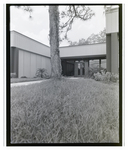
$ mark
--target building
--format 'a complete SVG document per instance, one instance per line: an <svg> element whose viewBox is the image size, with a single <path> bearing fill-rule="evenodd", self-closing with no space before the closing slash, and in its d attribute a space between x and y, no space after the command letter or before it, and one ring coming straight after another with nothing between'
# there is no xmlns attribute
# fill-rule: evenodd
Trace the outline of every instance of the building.
<svg viewBox="0 0 128 150"><path fill-rule="evenodd" d="M118 73L119 71L119 7L117 6L109 6L109 9L106 10L106 43L101 43L86 45L80 45L70 46L60 47L60 53L62 68L62 74L65 76L88 76L89 68L90 67L93 60L97 60L97 62L100 69L102 66L102 61L106 59L107 71L114 73ZM46 68L49 74L51 73L50 52L50 47L43 44L30 38L19 33L15 31L11 31L11 38L10 44L11 42L10 53L10 65L11 73L16 73L17 77L21 77L23 76L30 77L34 77L37 69L40 68Z"/></svg>
<svg viewBox="0 0 128 150"><path fill-rule="evenodd" d="M107 59L107 71L115 73L118 73L119 71L119 10L118 6L111 6L110 9L106 10L106 51L107 57L106 55Z"/></svg>
<svg viewBox="0 0 128 150"><path fill-rule="evenodd" d="M10 46L11 44L10 53L10 69L11 73L16 73L16 76L19 77L25 76L28 77L34 77L37 69L40 68L46 68L49 74L51 70L50 57L50 51L49 47L43 44L25 36L15 31L12 31L11 33L11 37Z"/></svg>
<svg viewBox="0 0 128 150"><path fill-rule="evenodd" d="M21 34L15 31L11 31L11 44L10 53L11 57L10 62L11 73L16 73L17 77L19 77L19 78L23 76L30 77L34 77L37 69L40 68L46 68L49 74L51 73L50 52L50 47L47 46L41 43ZM99 43L95 44L83 45L70 46L60 47L60 54L62 66L62 74L66 76L88 76L89 66L90 62L93 60L97 60L99 64L99 67L101 67L101 63L103 59L106 59L106 43Z"/></svg>
<svg viewBox="0 0 128 150"><path fill-rule="evenodd" d="M106 59L106 43L97 43L97 44L79 45L72 46L60 47L60 55L62 63L62 74L68 76L84 76L88 77L89 69L89 68L91 64L92 60L97 60L98 66L100 69L101 67L101 62Z"/></svg>

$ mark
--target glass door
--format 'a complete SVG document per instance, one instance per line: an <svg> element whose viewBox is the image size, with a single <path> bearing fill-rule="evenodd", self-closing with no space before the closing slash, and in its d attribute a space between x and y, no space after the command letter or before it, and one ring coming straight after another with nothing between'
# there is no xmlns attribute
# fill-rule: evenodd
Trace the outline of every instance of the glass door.
<svg viewBox="0 0 128 150"><path fill-rule="evenodd" d="M78 61L75 61L74 70L74 76L84 76L85 74L85 62L82 60Z"/></svg>

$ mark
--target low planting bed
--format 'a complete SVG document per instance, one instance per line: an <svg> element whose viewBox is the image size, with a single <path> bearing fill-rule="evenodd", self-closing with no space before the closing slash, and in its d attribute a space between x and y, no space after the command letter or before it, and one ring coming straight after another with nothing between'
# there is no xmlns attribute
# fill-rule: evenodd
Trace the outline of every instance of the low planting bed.
<svg viewBox="0 0 128 150"><path fill-rule="evenodd" d="M30 77L22 76L20 78L16 78L16 73L11 73L10 75L10 79L11 83L24 82L32 81L36 81L45 79L49 79L50 77L50 76L47 71L46 69L42 68L38 68L36 72L35 77L31 78Z"/></svg>
<svg viewBox="0 0 128 150"><path fill-rule="evenodd" d="M11 88L11 143L107 143L105 142L114 143L119 142L119 87L117 83L111 84L106 84L90 79L82 79L73 80L64 78L64 79L58 81L50 80L42 83L19 87L15 87Z"/></svg>

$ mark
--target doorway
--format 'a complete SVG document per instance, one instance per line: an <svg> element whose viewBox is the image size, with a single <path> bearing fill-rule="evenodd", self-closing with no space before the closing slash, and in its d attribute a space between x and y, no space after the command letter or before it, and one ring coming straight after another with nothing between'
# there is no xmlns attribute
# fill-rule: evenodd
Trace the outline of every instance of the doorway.
<svg viewBox="0 0 128 150"><path fill-rule="evenodd" d="M75 76L84 76L85 74L85 63L82 59L81 61L75 61Z"/></svg>
<svg viewBox="0 0 128 150"><path fill-rule="evenodd" d="M62 75L65 76L74 76L74 61L70 60L63 60L61 61L62 69Z"/></svg>

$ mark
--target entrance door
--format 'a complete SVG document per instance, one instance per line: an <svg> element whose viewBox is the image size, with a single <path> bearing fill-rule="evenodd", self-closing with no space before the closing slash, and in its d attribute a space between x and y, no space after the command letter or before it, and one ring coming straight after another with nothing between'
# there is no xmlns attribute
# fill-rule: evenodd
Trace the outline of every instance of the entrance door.
<svg viewBox="0 0 128 150"><path fill-rule="evenodd" d="M84 61L76 61L75 64L75 76L84 76L85 74L85 66Z"/></svg>

